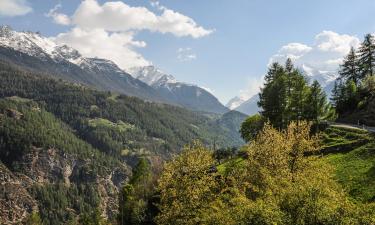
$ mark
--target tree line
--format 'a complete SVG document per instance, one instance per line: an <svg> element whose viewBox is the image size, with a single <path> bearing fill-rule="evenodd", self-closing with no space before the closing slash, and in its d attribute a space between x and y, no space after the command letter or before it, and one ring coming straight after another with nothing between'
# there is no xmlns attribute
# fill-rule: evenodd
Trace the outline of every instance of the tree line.
<svg viewBox="0 0 375 225"><path fill-rule="evenodd" d="M367 34L358 49L352 47L340 66L339 72L339 76L335 83L332 93L332 101L339 115L344 115L354 111L357 109L365 106L373 96L375 91L375 40L373 35Z"/></svg>

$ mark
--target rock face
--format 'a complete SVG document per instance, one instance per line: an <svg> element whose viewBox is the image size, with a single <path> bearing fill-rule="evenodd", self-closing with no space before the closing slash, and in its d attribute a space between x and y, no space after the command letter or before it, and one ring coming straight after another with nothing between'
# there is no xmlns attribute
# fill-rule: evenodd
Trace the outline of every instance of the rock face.
<svg viewBox="0 0 375 225"><path fill-rule="evenodd" d="M26 189L27 186L29 186L29 182L25 182L20 178L13 174L5 165L0 162L0 224L18 224L25 220L30 213L38 210L37 203L30 195Z"/></svg>
<svg viewBox="0 0 375 225"><path fill-rule="evenodd" d="M50 184L63 183L67 188L73 183L90 183L96 186L100 197L100 208L104 217L109 218L114 218L117 212L118 206L118 197L119 189L124 182L126 182L130 172L125 168L119 168L103 176L82 172L88 161L80 160L76 159L73 155L66 154L57 149L48 149L47 151L40 148L34 148L27 154L23 155L19 161L13 163L11 167L15 167L17 172L13 172L0 162L0 224L14 224L24 220L33 212L38 212L38 202L29 192L33 186Z"/></svg>

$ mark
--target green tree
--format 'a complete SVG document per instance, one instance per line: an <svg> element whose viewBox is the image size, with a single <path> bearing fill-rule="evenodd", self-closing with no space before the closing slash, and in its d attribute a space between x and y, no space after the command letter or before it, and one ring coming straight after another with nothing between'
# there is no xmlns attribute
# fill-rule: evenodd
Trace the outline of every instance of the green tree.
<svg viewBox="0 0 375 225"><path fill-rule="evenodd" d="M360 77L361 79L367 76L372 76L374 75L375 63L375 43L374 38L371 34L367 34L364 39L364 40L358 50L359 58L360 73Z"/></svg>
<svg viewBox="0 0 375 225"><path fill-rule="evenodd" d="M202 223L203 218L202 213L208 206L215 196L217 188L217 183L211 167L215 166L215 161L211 152L204 147L199 143L195 143L191 146L188 146L174 159L166 164L158 183L158 190L160 193L160 202L159 206L160 212L156 219L156 223L164 225L175 224L185 224L190 225Z"/></svg>
<svg viewBox="0 0 375 225"><path fill-rule="evenodd" d="M343 62L340 66L340 68L339 73L341 78L347 80L352 80L357 85L360 79L358 58L357 57L355 50L352 46L350 50L350 51L346 57L345 57Z"/></svg>
<svg viewBox="0 0 375 225"><path fill-rule="evenodd" d="M151 168L148 160L142 157L139 160L137 164L133 170L133 174L128 184L124 185L120 192L119 201L119 213L117 219L119 224L136 225L140 224L144 224L151 220L148 215L147 211L149 206L148 204L148 200L153 193L153 189L151 181Z"/></svg>
<svg viewBox="0 0 375 225"><path fill-rule="evenodd" d="M306 99L307 103L306 113L307 115L307 119L313 121L318 124L321 120L328 119L334 119L335 115L334 111L331 106L327 101L326 95L324 91L322 89L318 81L315 80L312 85Z"/></svg>
<svg viewBox="0 0 375 225"><path fill-rule="evenodd" d="M32 212L28 217L25 222L26 225L41 225L43 224L39 214L38 212Z"/></svg>
<svg viewBox="0 0 375 225"><path fill-rule="evenodd" d="M265 122L265 118L258 114L255 114L255 115L248 117L241 125L240 131L241 135L242 138L247 142L248 142L255 138L258 132L262 129Z"/></svg>
<svg viewBox="0 0 375 225"><path fill-rule="evenodd" d="M285 71L283 67L277 63L273 63L269 69L265 77L265 83L259 95L260 99L257 105L262 108L261 115L271 121L271 123L278 127L284 127L286 123L287 103L287 78L285 75Z"/></svg>

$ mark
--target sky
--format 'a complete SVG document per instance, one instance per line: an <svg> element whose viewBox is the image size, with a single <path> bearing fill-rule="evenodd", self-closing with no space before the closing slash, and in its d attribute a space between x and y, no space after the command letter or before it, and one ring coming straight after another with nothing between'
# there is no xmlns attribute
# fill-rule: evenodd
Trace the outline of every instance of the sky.
<svg viewBox="0 0 375 225"><path fill-rule="evenodd" d="M290 0L157 0L81 0L0 0L0 24L9 25L16 30L38 31L57 42L67 44L77 49L85 56L107 58L112 60L125 70L133 66L154 65L165 72L173 75L177 80L196 84L209 90L224 104L234 96L248 98L257 93L262 83L262 79L270 62L277 61L282 62L288 57L292 58L295 64L309 73L324 72L336 72L339 65L351 46L357 47L366 33L373 33L375 29L375 0L316 0L312 1Z"/></svg>

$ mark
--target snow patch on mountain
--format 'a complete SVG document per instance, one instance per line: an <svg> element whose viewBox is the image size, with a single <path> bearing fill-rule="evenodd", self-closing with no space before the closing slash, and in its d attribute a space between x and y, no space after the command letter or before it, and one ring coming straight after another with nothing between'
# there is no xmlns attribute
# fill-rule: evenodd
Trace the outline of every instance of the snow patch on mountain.
<svg viewBox="0 0 375 225"><path fill-rule="evenodd" d="M60 62L65 60L78 66L82 68L89 69L112 70L119 73L126 73L118 67L115 63L109 60L96 58L86 58L81 55L77 50L70 47L66 45L59 45L54 42L52 38L43 37L40 33L30 32L29 31L23 32L19 32L12 30L12 28L8 26L0 26L0 46L7 47L26 54L32 56L37 57L42 59L48 57L56 62Z"/></svg>
<svg viewBox="0 0 375 225"><path fill-rule="evenodd" d="M235 96L234 98L230 99L226 105L225 106L230 109L233 110L239 106L247 100L248 100L248 98L241 96Z"/></svg>
<svg viewBox="0 0 375 225"><path fill-rule="evenodd" d="M159 86L164 85L169 83L173 83L173 84L177 83L177 80L171 75L165 73L159 69L152 65L148 66L140 67L134 67L130 69L128 71L133 77L138 79L142 81L151 86Z"/></svg>

